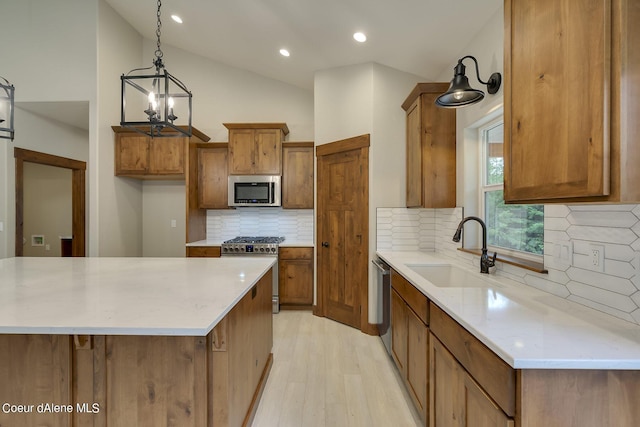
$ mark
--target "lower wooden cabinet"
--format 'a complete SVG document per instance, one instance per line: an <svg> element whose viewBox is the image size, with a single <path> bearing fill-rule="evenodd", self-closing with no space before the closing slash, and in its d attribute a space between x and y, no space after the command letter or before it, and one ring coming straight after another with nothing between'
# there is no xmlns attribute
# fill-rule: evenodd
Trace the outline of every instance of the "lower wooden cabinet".
<svg viewBox="0 0 640 427"><path fill-rule="evenodd" d="M221 257L221 246L186 246L186 257Z"/></svg>
<svg viewBox="0 0 640 427"><path fill-rule="evenodd" d="M427 421L428 415L428 343L429 330L424 318L415 312L411 307L427 307L427 297L421 294L415 295L412 291L413 287L401 276L392 270L391 283L392 289L391 302L392 356L399 370L411 397L423 420Z"/></svg>
<svg viewBox="0 0 640 427"><path fill-rule="evenodd" d="M429 340L429 373L430 381L429 394L430 400L429 425L441 427L514 427L514 421L505 414L470 376L456 359L432 333Z"/></svg>
<svg viewBox="0 0 640 427"><path fill-rule="evenodd" d="M293 308L300 308L311 309L313 304L313 247L299 248L279 247L279 288L280 308L284 309Z"/></svg>

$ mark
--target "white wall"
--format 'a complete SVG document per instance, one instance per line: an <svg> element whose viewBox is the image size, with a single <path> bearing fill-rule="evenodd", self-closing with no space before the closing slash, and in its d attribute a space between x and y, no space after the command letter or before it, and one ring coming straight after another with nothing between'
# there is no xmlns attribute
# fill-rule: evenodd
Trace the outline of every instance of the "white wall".
<svg viewBox="0 0 640 427"><path fill-rule="evenodd" d="M228 141L228 131L222 123L247 122L285 122L290 130L287 141L311 141L314 136L313 93L287 84L210 60L163 44L164 62L167 70L181 80L193 94L193 125L216 141ZM185 237L184 226L186 219L184 182L181 186L171 182L156 182L143 184L142 213L143 232L142 236L143 256L185 256ZM143 49L145 58L142 66L150 65L156 48L155 41L145 40ZM169 226L171 218L183 225L178 230Z"/></svg>
<svg viewBox="0 0 640 427"><path fill-rule="evenodd" d="M386 206L403 206L405 197L405 125L406 115L401 105L417 82L421 81L421 77L406 73L376 63L369 63L320 71L315 74L314 88L315 98L315 142L319 145L363 134L370 134L369 163L369 260L375 256L376 244L376 208ZM381 322L380 303L375 287L375 273L371 266L369 277L369 323L377 323Z"/></svg>
<svg viewBox="0 0 640 427"><path fill-rule="evenodd" d="M44 118L21 109L18 103L15 110L16 131L16 138L12 143L7 140L0 140L0 173L2 177L0 181L0 220L4 223L3 230L0 234L0 258L13 257L15 253L15 172L14 147L22 148L87 162L89 158L89 140L87 131Z"/></svg>
<svg viewBox="0 0 640 427"><path fill-rule="evenodd" d="M120 76L134 68L141 66L142 48L142 37L103 0L99 0L97 28L98 39L97 76L97 89L99 102L92 116L95 121L97 138L92 145L90 175L90 256L142 256L142 213L143 184L138 180L114 177L114 134L110 126L120 124Z"/></svg>
<svg viewBox="0 0 640 427"><path fill-rule="evenodd" d="M88 160L88 141L93 139L92 134L45 121L20 109L20 102L88 101L94 109L95 99L96 52L95 24L97 12L97 0L59 0L53 1L31 0L0 0L0 38L3 48L3 57L0 74L16 86L15 141L0 140L0 221L3 225L0 235L0 258L13 256L15 232L15 194L13 147L21 147L56 155L81 160Z"/></svg>

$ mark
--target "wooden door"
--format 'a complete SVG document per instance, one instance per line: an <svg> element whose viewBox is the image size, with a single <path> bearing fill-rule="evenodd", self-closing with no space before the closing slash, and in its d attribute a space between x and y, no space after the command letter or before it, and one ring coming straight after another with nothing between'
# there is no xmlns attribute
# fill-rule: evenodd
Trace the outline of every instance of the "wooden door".
<svg viewBox="0 0 640 427"><path fill-rule="evenodd" d="M317 313L359 329L368 328L368 217L369 213L368 200L368 158L369 134L317 147L318 163L318 212L317 219L318 241L321 245L318 249L318 304Z"/></svg>

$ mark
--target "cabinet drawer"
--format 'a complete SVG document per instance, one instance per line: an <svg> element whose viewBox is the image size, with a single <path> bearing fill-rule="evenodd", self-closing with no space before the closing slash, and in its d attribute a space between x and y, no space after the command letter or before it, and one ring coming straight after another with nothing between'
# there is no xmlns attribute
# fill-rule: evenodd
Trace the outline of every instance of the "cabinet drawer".
<svg viewBox="0 0 640 427"><path fill-rule="evenodd" d="M516 371L507 364L488 348L436 305L430 302L430 328L432 332L446 347L484 390L501 408L510 417L515 417L516 379Z"/></svg>
<svg viewBox="0 0 640 427"><path fill-rule="evenodd" d="M192 247L187 247L187 257L221 257L221 246L210 246L196 247L190 246Z"/></svg>
<svg viewBox="0 0 640 427"><path fill-rule="evenodd" d="M313 259L313 247L295 247L297 248L289 247L279 247L279 259L287 259L291 260L298 259Z"/></svg>
<svg viewBox="0 0 640 427"><path fill-rule="evenodd" d="M393 269L391 271L391 285L421 320L425 325L429 325L429 306L427 297L418 290L408 281Z"/></svg>

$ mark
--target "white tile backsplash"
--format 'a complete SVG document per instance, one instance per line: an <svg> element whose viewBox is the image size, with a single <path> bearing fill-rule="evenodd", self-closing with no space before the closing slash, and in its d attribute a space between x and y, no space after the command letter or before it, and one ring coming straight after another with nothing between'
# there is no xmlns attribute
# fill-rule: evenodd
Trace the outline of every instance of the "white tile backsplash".
<svg viewBox="0 0 640 427"><path fill-rule="evenodd" d="M498 262L495 274L625 320L640 324L640 205L570 205L545 205L545 237L544 264L549 274L541 274ZM439 209L378 208L377 213L377 247L381 250L412 250L435 251L453 258L461 262L479 266L479 257L457 250L460 244L452 242L451 238L462 218L462 208ZM594 244L604 251L604 266L593 266L591 250Z"/></svg>
<svg viewBox="0 0 640 427"><path fill-rule="evenodd" d="M228 240L238 236L284 236L286 241L305 242L313 242L314 230L313 210L306 209L302 210L275 208L240 208L225 210L208 210L206 224L207 240L216 241Z"/></svg>

